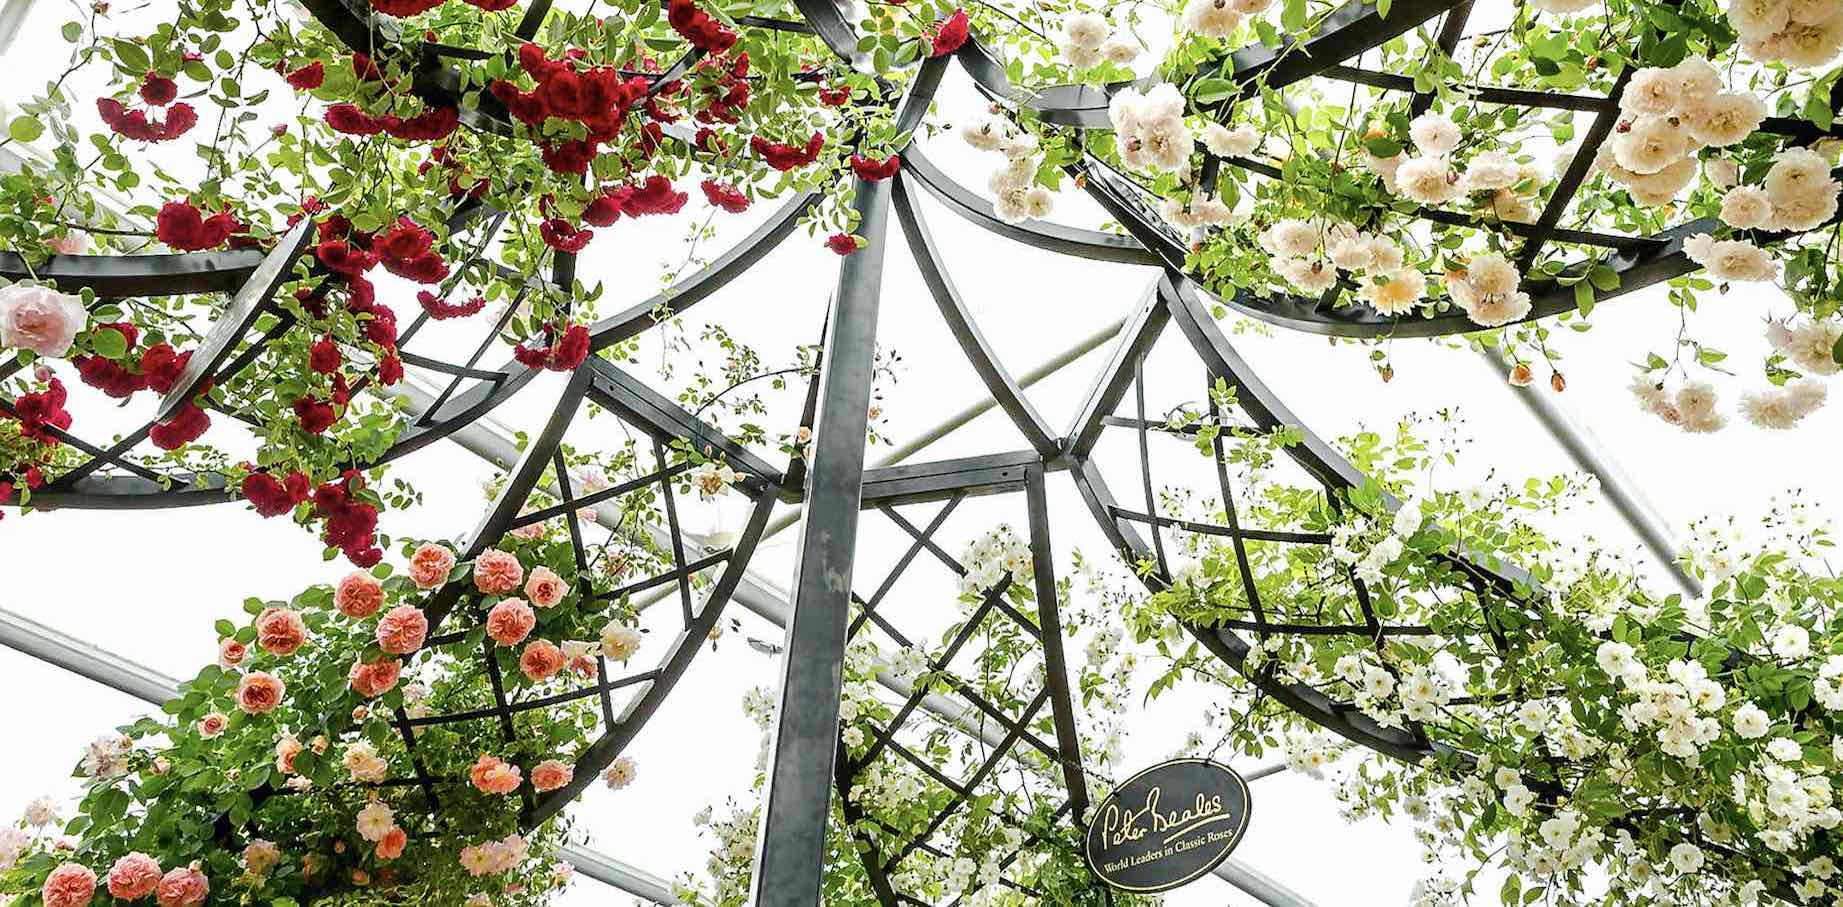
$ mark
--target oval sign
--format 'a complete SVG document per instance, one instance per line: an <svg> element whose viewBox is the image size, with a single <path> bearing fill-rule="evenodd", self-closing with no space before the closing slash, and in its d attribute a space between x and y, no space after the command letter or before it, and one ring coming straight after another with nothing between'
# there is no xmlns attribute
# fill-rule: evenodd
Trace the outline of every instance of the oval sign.
<svg viewBox="0 0 1843 907"><path fill-rule="evenodd" d="M1203 759L1179 759L1155 765L1124 781L1093 809L1084 848L1089 868L1104 883L1119 890L1146 893L1175 889L1210 872L1225 860L1242 839L1251 815L1251 799L1245 781L1229 767Z"/></svg>

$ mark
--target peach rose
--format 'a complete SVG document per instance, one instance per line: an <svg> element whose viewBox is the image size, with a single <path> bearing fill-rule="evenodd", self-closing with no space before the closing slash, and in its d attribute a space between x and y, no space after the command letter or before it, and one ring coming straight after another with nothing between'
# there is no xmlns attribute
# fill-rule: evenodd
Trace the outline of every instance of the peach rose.
<svg viewBox="0 0 1843 907"><path fill-rule="evenodd" d="M388 653L400 655L412 654L422 647L428 628L428 621L423 612L413 605L404 604L391 609L380 620L376 630L376 638L381 648Z"/></svg>
<svg viewBox="0 0 1843 907"><path fill-rule="evenodd" d="M486 624L487 634L501 646L513 646L523 641L535 626L535 613L522 599L508 598L496 603L489 612Z"/></svg>
<svg viewBox="0 0 1843 907"><path fill-rule="evenodd" d="M532 784L537 791L544 792L557 789L569 784L573 776L572 767L558 760L547 760L534 767L532 774Z"/></svg>
<svg viewBox="0 0 1843 907"><path fill-rule="evenodd" d="M521 655L520 662L520 669L532 682L541 682L553 676L563 668L566 662L566 657L560 648L547 640L537 639L527 644Z"/></svg>
<svg viewBox="0 0 1843 907"><path fill-rule="evenodd" d="M393 860L401 856L407 844L407 834L400 826L394 826L376 843L376 855L381 860Z"/></svg>
<svg viewBox="0 0 1843 907"><path fill-rule="evenodd" d="M277 707L285 694L285 684L278 678L265 672L257 671L244 675L240 681L237 692L237 703L239 709L249 714L264 714Z"/></svg>
<svg viewBox="0 0 1843 907"><path fill-rule="evenodd" d="M267 608L257 616L258 643L265 651L278 656L288 656L298 650L306 641L307 629L300 615L295 611L284 608Z"/></svg>
<svg viewBox="0 0 1843 907"><path fill-rule="evenodd" d="M60 293L48 287L14 284L0 289L0 346L29 349L42 356L55 358L62 357L68 352L78 334L88 325L89 316L79 296Z"/></svg>
<svg viewBox="0 0 1843 907"><path fill-rule="evenodd" d="M426 590L435 588L445 583L456 564L456 557L452 550L444 545L433 543L424 543L413 553L409 567L409 574L413 582L420 588Z"/></svg>
<svg viewBox="0 0 1843 907"><path fill-rule="evenodd" d="M303 745L297 738L290 734L279 739L275 747L275 764L276 770L284 774L295 774L294 763L295 757L305 749Z"/></svg>
<svg viewBox="0 0 1843 907"><path fill-rule="evenodd" d="M383 586L367 572L356 571L341 579L335 590L334 602L338 611L349 618L362 619L369 617L380 609L384 600Z"/></svg>
<svg viewBox="0 0 1843 907"><path fill-rule="evenodd" d="M242 855L243 866L251 875L259 877L263 876L280 863L282 856L278 847L272 842L262 839L256 839L246 846Z"/></svg>
<svg viewBox="0 0 1843 907"><path fill-rule="evenodd" d="M515 792L521 783L522 774L518 768L490 754L482 754L470 770L470 780L475 787L484 793L505 795Z"/></svg>
<svg viewBox="0 0 1843 907"><path fill-rule="evenodd" d="M160 907L194 907L205 902L209 894L209 883L207 878L196 866L172 869L161 879L156 892L156 901Z"/></svg>
<svg viewBox="0 0 1843 907"><path fill-rule="evenodd" d="M141 852L132 852L118 859L107 873L107 887L111 896L119 900L129 901L141 899L154 893L162 874L162 870L153 858Z"/></svg>
<svg viewBox="0 0 1843 907"><path fill-rule="evenodd" d="M41 891L41 897L45 907L85 907L93 898L98 880L93 871L79 864L66 862L54 869L47 878Z"/></svg>
<svg viewBox="0 0 1843 907"><path fill-rule="evenodd" d="M228 717L219 712L212 712L204 716L198 721L196 726L201 737L209 739L218 737L227 729Z"/></svg>
<svg viewBox="0 0 1843 907"><path fill-rule="evenodd" d="M524 587L525 594L530 603L540 608L550 608L560 603L568 592L568 585L562 578L548 567L538 566L531 571Z"/></svg>
<svg viewBox="0 0 1843 907"><path fill-rule="evenodd" d="M356 661L349 670L349 683L352 689L367 698L374 698L388 692L396 686L401 674L401 663L397 658L382 657L372 662Z"/></svg>
<svg viewBox="0 0 1843 907"><path fill-rule="evenodd" d="M247 656L248 649L245 644L232 638L225 638L220 640L219 647L218 663L220 667L229 668L239 665Z"/></svg>
<svg viewBox="0 0 1843 907"><path fill-rule="evenodd" d="M478 590L489 595L503 595L517 589L524 576L522 566L514 555L498 549L488 549L476 558L474 566L474 581Z"/></svg>

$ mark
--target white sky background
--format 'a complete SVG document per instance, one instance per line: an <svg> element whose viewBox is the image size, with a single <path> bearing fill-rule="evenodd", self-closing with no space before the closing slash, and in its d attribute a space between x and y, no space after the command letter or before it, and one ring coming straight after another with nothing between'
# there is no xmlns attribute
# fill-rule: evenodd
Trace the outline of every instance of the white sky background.
<svg viewBox="0 0 1843 907"><path fill-rule="evenodd" d="M350 566L320 561L318 541L285 520L261 520L240 503L168 511L9 513L0 524L0 605L172 675L186 677L214 656L213 619L238 616L243 597L287 598L309 583L334 581ZM1599 307L1592 332L1562 339L1568 404L1597 434L1673 527L1708 512L1756 516L1766 496L1795 488L1810 500L1830 501L1839 489L1833 449L1843 410L1822 409L1793 434L1766 433L1740 420L1718 436L1688 436L1639 411L1626 390L1632 361L1666 350L1677 318L1660 291L1645 291ZM1571 464L1478 355L1449 343L1395 342L1393 383L1377 380L1360 348L1278 330L1231 339L1307 426L1328 437L1366 428L1389 432L1402 415L1456 407L1476 440L1454 472L1435 477L1443 488L1463 487L1493 470L1501 479L1551 474ZM708 846L690 820L703 805L745 795L754 772L758 736L738 705L746 688L775 682L777 665L732 634L703 654L629 750L639 763L639 782L617 794L596 784L572 813L598 849L660 876L701 868ZM1151 270L1061 258L994 238L926 199L922 206L961 290L1007 367L1020 373L1127 312L1153 276ZM1407 826L1342 822L1327 784L1284 774L1255 783L1253 827L1236 856L1324 906L1402 902L1424 868ZM69 776L84 742L146 710L140 702L9 650L0 649L0 680L10 741L0 782L0 818L42 793L73 798L80 788ZM892 217L879 341L904 359L898 382L882 388L889 434L902 441L986 394L957 349L920 281ZM816 339L838 261L803 232L684 319L691 337L707 321L720 321L778 365L794 345ZM446 441L400 460L394 474L414 480L427 502L412 511L386 513L382 528L393 536L459 537L474 526L492 468ZM653 293L660 268L677 263L683 230L625 221L601 231L581 260L582 279L608 281L604 315ZM1760 321L1790 308L1775 292L1744 289L1707 301L1696 322L1746 370L1765 349ZM1155 704L1134 720L1124 765L1135 768L1168 756L1201 713L1193 698ZM1068 572L1070 550L1101 556L1107 548L1066 477L1052 475L1050 489L1060 572ZM64 6L41 0L4 64L12 71L46 72L65 50L55 37ZM1105 347L1038 385L1029 395L1053 426L1066 426L1106 353ZM1025 444L996 410L910 461L1021 449ZM965 503L942 540L951 553L1000 518L1023 528L1021 496ZM868 514L857 587L872 589L902 543L882 517ZM560 386L545 375L493 415L510 428L535 432ZM930 154L964 183L979 186L992 163L949 135L931 141ZM1107 475L1124 506L1140 505L1127 434L1103 443ZM795 531L765 542L752 567L780 586L791 576ZM1624 551L1638 548L1609 508L1600 507L1572 528ZM1213 877L1168 897L1173 906L1253 903ZM110 424L102 396L68 377L79 429ZM920 621L955 608L943 584L939 596L909 594L894 603ZM763 203L746 216L723 219L711 255L737 239L774 206ZM1093 205L1064 192L1056 219L1088 227L1101 220ZM689 528L733 528L741 509L691 508ZM581 879L561 903L609 904L603 885ZM944 111L971 110L971 93L955 73L939 106ZM799 411L797 395L781 395L769 431L788 431ZM735 606L747 635L778 642L779 631ZM658 379L659 344L650 341L635 373ZM1190 355L1173 327L1154 355L1160 357ZM407 288L380 282L381 298L413 307ZM0 101L27 87L7 79ZM1740 387L1728 384L1723 405L1731 406ZM701 220L701 198L686 210Z"/></svg>

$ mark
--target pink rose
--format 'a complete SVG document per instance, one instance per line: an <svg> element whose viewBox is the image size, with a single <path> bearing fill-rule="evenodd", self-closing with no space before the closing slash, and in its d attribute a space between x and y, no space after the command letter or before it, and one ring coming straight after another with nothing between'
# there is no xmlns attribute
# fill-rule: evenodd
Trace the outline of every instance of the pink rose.
<svg viewBox="0 0 1843 907"><path fill-rule="evenodd" d="M162 870L153 858L141 852L132 852L118 859L109 870L107 877L107 887L111 896L119 900L129 901L141 899L153 894L161 878Z"/></svg>
<svg viewBox="0 0 1843 907"><path fill-rule="evenodd" d="M213 712L204 716L198 721L196 727L202 738L211 739L220 736L227 729L228 719L223 713Z"/></svg>
<svg viewBox="0 0 1843 907"><path fill-rule="evenodd" d="M0 345L32 350L39 355L53 358L62 357L69 351L76 337L88 325L88 314L79 297L60 293L46 287L15 284L0 289Z"/></svg>
<svg viewBox="0 0 1843 907"><path fill-rule="evenodd" d="M354 619L364 619L377 612L383 604L384 592L381 584L367 572L356 571L341 579L335 590L334 603L339 613Z"/></svg>
<svg viewBox="0 0 1843 907"><path fill-rule="evenodd" d="M571 782L574 768L558 760L547 760L534 767L532 774L532 782L535 789L540 792L544 792L560 788Z"/></svg>
<svg viewBox="0 0 1843 907"><path fill-rule="evenodd" d="M520 660L520 669L532 682L540 682L553 676L563 668L567 659L560 648L547 640L539 639L529 643L522 652Z"/></svg>
<svg viewBox="0 0 1843 907"><path fill-rule="evenodd" d="M85 907L92 899L96 889L97 879L94 872L79 864L67 862L54 869L46 879L41 894L45 907Z"/></svg>
<svg viewBox="0 0 1843 907"><path fill-rule="evenodd" d="M412 580L419 588L426 590L435 588L446 582L456 563L456 558L453 552L444 545L433 543L424 543L413 553L408 571Z"/></svg>
<svg viewBox="0 0 1843 907"><path fill-rule="evenodd" d="M239 709L249 714L263 714L271 711L279 705L285 693L285 686L281 680L265 672L258 671L247 674L240 681L237 693L237 701Z"/></svg>
<svg viewBox="0 0 1843 907"><path fill-rule="evenodd" d="M523 641L535 626L535 613L522 599L508 598L497 603L489 612L486 624L487 634L499 644L505 646L513 646Z"/></svg>
<svg viewBox="0 0 1843 907"><path fill-rule="evenodd" d="M376 853L379 859L383 861L393 860L401 856L407 844L407 834L400 826L393 826L376 844Z"/></svg>
<svg viewBox="0 0 1843 907"><path fill-rule="evenodd" d="M87 251L91 244L89 235L81 232L72 232L63 236L51 238L45 242L48 250L57 255L80 255Z"/></svg>
<svg viewBox="0 0 1843 907"><path fill-rule="evenodd" d="M218 663L221 667L228 668L237 666L247 657L247 645L232 638L220 639Z"/></svg>
<svg viewBox="0 0 1843 907"><path fill-rule="evenodd" d="M373 662L358 661L353 664L349 673L350 687L366 698L375 698L393 689L398 682L401 672L401 664L397 659L385 657Z"/></svg>
<svg viewBox="0 0 1843 907"><path fill-rule="evenodd" d="M532 570L524 586L525 595L532 605L542 608L550 608L560 603L568 591L568 585L562 578L548 567L538 566Z"/></svg>
<svg viewBox="0 0 1843 907"><path fill-rule="evenodd" d="M307 629L301 617L296 611L284 608L267 608L257 616L258 643L265 651L278 656L290 656L306 642Z"/></svg>
<svg viewBox="0 0 1843 907"><path fill-rule="evenodd" d="M160 907L194 907L205 902L209 894L209 882L205 875L195 867L172 869L161 879L156 892L156 901Z"/></svg>
<svg viewBox="0 0 1843 907"><path fill-rule="evenodd" d="M483 793L505 795L515 792L520 784L523 775L518 768L490 754L481 754L470 770L470 782Z"/></svg>
<svg viewBox="0 0 1843 907"><path fill-rule="evenodd" d="M381 618L376 630L376 638L381 648L388 653L400 655L412 654L421 647L428 631L428 621L422 611L414 606L406 604L393 608Z"/></svg>
<svg viewBox="0 0 1843 907"><path fill-rule="evenodd" d="M523 569L516 557L509 553L496 549L488 549L476 559L474 569L474 581L480 592L490 595L503 595L517 589L523 578Z"/></svg>

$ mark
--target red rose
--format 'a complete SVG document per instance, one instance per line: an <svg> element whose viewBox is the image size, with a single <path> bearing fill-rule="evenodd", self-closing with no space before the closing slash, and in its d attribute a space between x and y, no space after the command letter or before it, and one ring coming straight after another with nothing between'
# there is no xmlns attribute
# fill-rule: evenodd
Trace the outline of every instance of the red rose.
<svg viewBox="0 0 1843 907"><path fill-rule="evenodd" d="M405 18L417 15L440 6L444 0L372 0L373 7L386 15L399 18Z"/></svg>
<svg viewBox="0 0 1843 907"><path fill-rule="evenodd" d="M336 417L333 406L329 403L310 397L302 397L293 402L292 408L303 431L312 434L322 434L335 423Z"/></svg>
<svg viewBox="0 0 1843 907"><path fill-rule="evenodd" d="M286 513L307 499L309 492L309 478L304 474L295 470L283 481L278 481L267 472L250 472L241 483L241 492L260 515L266 518Z"/></svg>
<svg viewBox="0 0 1843 907"><path fill-rule="evenodd" d="M176 97L178 89L176 83L171 79L149 71L145 76L139 92L141 98L147 103L156 107L169 105Z"/></svg>
<svg viewBox="0 0 1843 907"><path fill-rule="evenodd" d="M72 423L71 415L64 408L67 398L67 390L61 382L54 377L49 382L46 391L22 394L14 403L14 417L18 422L21 436L54 447L62 442L50 433L50 429L64 430L69 428Z"/></svg>
<svg viewBox="0 0 1843 907"><path fill-rule="evenodd" d="M826 247L840 256L845 256L857 252L860 248L857 237L851 234L842 232L831 235L825 242Z"/></svg>
<svg viewBox="0 0 1843 907"><path fill-rule="evenodd" d="M419 291L416 298L424 311L434 320L443 320L470 316L483 310L487 301L482 297L476 296L467 302L458 304L450 303L428 291Z"/></svg>
<svg viewBox="0 0 1843 907"><path fill-rule="evenodd" d="M312 370L321 374L331 374L339 368L343 360L339 349L330 336L324 336L310 346L309 365Z"/></svg>
<svg viewBox="0 0 1843 907"><path fill-rule="evenodd" d="M606 189L592 199L582 214L583 221L594 226L607 227L615 223L619 218L632 192L631 187L616 187L610 189Z"/></svg>
<svg viewBox="0 0 1843 907"><path fill-rule="evenodd" d="M162 342L151 346L142 353L140 367L148 387L161 394L169 393L189 362L192 352L176 353L169 343Z"/></svg>
<svg viewBox="0 0 1843 907"><path fill-rule="evenodd" d="M303 91L309 91L320 88L324 84L325 76L325 69L323 63L319 61L315 61L289 73L285 77L288 84L295 89Z"/></svg>
<svg viewBox="0 0 1843 907"><path fill-rule="evenodd" d="M561 252L574 253L582 251L593 237L593 230L577 228L561 218L549 218L540 224L540 234L544 242L551 247Z"/></svg>
<svg viewBox="0 0 1843 907"><path fill-rule="evenodd" d="M401 360L396 354L389 354L379 359L376 370L380 384L387 387L395 384L404 377L404 368Z"/></svg>
<svg viewBox="0 0 1843 907"><path fill-rule="evenodd" d="M158 240L179 251L199 251L213 248L222 244L234 233L242 229L242 225L226 211L205 219L197 208L188 202L167 202L157 214L155 235Z"/></svg>
<svg viewBox="0 0 1843 907"><path fill-rule="evenodd" d="M701 187L709 203L731 213L740 213L749 207L750 201L748 196L736 188L711 180L706 180L701 183Z"/></svg>
<svg viewBox="0 0 1843 907"><path fill-rule="evenodd" d="M342 103L328 107L325 114L325 122L336 131L347 135L369 136L382 132L385 126L384 122L366 113L355 105L348 103Z"/></svg>
<svg viewBox="0 0 1843 907"><path fill-rule="evenodd" d="M807 166L816 161L824 141L823 135L816 131L803 146L796 146L786 143L769 141L759 136L752 137L750 141L751 148L770 166L778 170L787 171Z"/></svg>
<svg viewBox="0 0 1843 907"><path fill-rule="evenodd" d="M595 144L582 140L571 139L555 145L540 145L541 157L546 166L554 172L566 174L584 175L596 154Z"/></svg>
<svg viewBox="0 0 1843 907"><path fill-rule="evenodd" d="M166 422L157 423L150 428L149 438L158 448L171 451L185 446L200 437L211 425L209 417L197 403L188 401Z"/></svg>
<svg viewBox="0 0 1843 907"><path fill-rule="evenodd" d="M641 186L633 188L623 205L623 212L630 216L638 216L652 214L672 214L680 211L688 199L688 193L674 191L672 184L663 176L656 174L648 177Z"/></svg>
<svg viewBox="0 0 1843 907"><path fill-rule="evenodd" d="M124 399L147 386L145 377L134 373L120 363L100 356L84 356L75 360L79 376L83 383L96 388L113 398Z"/></svg>
<svg viewBox="0 0 1843 907"><path fill-rule="evenodd" d="M187 103L175 103L167 111L165 121L150 120L144 110L129 110L114 98L100 98L97 102L98 114L112 130L125 138L148 142L170 141L185 134L197 123L197 112Z"/></svg>
<svg viewBox="0 0 1843 907"><path fill-rule="evenodd" d="M581 365L590 352L590 333L585 325L572 325L565 332L562 338L553 346L549 368L556 371L570 371Z"/></svg>
<svg viewBox="0 0 1843 907"><path fill-rule="evenodd" d="M517 0L464 0L464 1L485 11L492 12L504 11L511 8L517 4Z"/></svg>
<svg viewBox="0 0 1843 907"><path fill-rule="evenodd" d="M397 326L394 311L382 306L369 305L362 309L353 309L369 314L370 318L361 320L361 325L369 339L376 345L386 348L394 348L397 341Z"/></svg>
<svg viewBox="0 0 1843 907"><path fill-rule="evenodd" d="M356 278L377 264L377 258L356 248L344 240L327 240L319 243L315 250L316 257L330 272L351 278Z"/></svg>
<svg viewBox="0 0 1843 907"><path fill-rule="evenodd" d="M969 23L967 14L963 8L957 10L948 18L937 23L931 30L931 39L930 57L939 57L956 51L967 41L969 34Z"/></svg>
<svg viewBox="0 0 1843 907"><path fill-rule="evenodd" d="M668 22L692 46L712 54L721 54L737 43L736 33L701 9L691 0L670 0L668 7Z"/></svg>
<svg viewBox="0 0 1843 907"><path fill-rule="evenodd" d="M883 161L878 161L873 158L866 158L861 155L853 154L848 161L855 175L861 179L868 181L880 181L895 176L900 168L901 160L899 155L891 155Z"/></svg>
<svg viewBox="0 0 1843 907"><path fill-rule="evenodd" d="M840 88L821 88L818 92L818 97L821 103L826 106L838 107L846 104L850 101L852 92L849 88L838 87Z"/></svg>
<svg viewBox="0 0 1843 907"><path fill-rule="evenodd" d="M453 133L459 126L458 112L454 107L438 106L426 108L423 113L408 119L393 119L385 123L385 130L393 137L406 141L438 141Z"/></svg>

